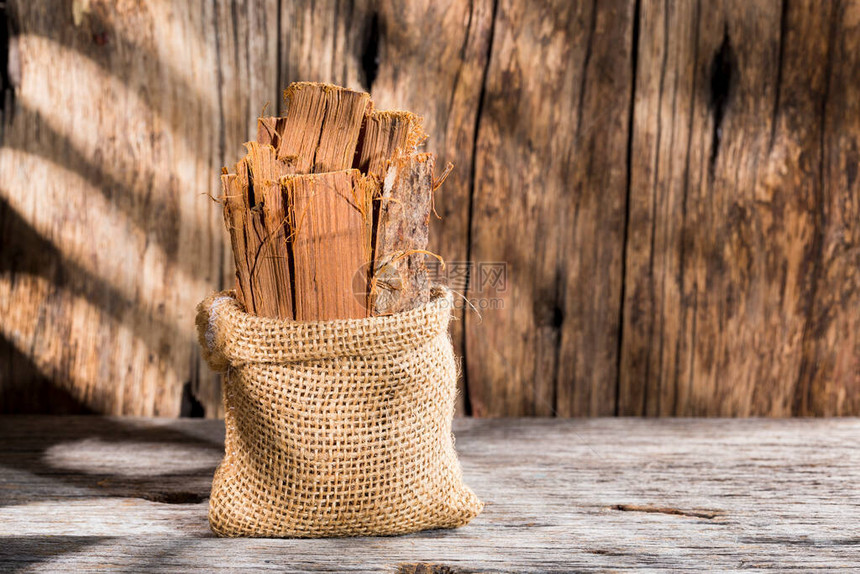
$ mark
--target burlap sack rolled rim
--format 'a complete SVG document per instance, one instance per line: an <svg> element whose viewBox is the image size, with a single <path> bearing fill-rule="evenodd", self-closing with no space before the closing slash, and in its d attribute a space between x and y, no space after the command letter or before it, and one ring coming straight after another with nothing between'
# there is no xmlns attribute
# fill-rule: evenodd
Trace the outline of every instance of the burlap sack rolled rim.
<svg viewBox="0 0 860 574"><path fill-rule="evenodd" d="M260 317L248 314L236 298L233 290L216 293L206 298L198 305L196 321L199 341L204 358L213 370L220 371L250 363L264 363L281 364L346 356L375 356L417 348L427 340L448 329L453 299L451 291L447 287L433 286L430 302L418 308L396 314L356 319L317 321L299 321ZM302 344L285 345L285 341L296 341Z"/></svg>

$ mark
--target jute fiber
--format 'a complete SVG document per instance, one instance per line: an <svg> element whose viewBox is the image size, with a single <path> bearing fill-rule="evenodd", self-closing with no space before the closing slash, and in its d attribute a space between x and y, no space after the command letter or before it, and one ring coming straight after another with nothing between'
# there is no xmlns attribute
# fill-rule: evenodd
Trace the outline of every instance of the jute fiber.
<svg viewBox="0 0 860 574"><path fill-rule="evenodd" d="M402 534L426 529L464 526L482 510L482 503L463 482L452 436L457 370L448 328L452 298L448 290L435 290L433 300L421 308L389 316L326 322L298 322L256 317L245 313L230 291L211 296L198 306L197 324L204 356L213 369L225 372L226 441L225 456L215 473L210 500L209 519L212 530L222 536L309 537Z"/></svg>

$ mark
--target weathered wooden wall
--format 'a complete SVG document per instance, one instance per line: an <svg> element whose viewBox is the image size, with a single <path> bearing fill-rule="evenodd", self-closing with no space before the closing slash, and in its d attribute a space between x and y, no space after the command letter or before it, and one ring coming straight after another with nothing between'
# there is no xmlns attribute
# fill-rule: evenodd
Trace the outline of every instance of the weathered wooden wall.
<svg viewBox="0 0 860 574"><path fill-rule="evenodd" d="M437 196L431 247L449 261L506 262L507 289L495 293L473 282L465 295L476 301L496 298L504 308L459 312L453 327L456 348L464 358L463 411L479 415L860 415L860 1L737 0L728 2L451 0L194 0L188 1L6 0L0 34L0 247L0 412L97 412L139 414L220 414L219 386L198 359L192 328L194 306L208 291L230 284L232 271L219 209L205 194L216 193L219 168L236 161L264 105L280 106L280 89L295 80L326 81L371 91L378 107L409 109L425 116L430 150L457 167Z"/></svg>
<svg viewBox="0 0 860 574"><path fill-rule="evenodd" d="M642 2L633 121L619 411L623 414L747 415L860 414L860 183L857 179L860 137L860 3L856 2Z"/></svg>

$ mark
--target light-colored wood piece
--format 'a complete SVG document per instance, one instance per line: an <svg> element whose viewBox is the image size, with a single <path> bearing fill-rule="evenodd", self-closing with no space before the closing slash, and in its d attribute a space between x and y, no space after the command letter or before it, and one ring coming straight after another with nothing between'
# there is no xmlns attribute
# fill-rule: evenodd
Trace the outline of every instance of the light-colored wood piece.
<svg viewBox="0 0 860 574"><path fill-rule="evenodd" d="M359 171L350 170L310 175L300 174L284 177L281 182L289 208L296 320L321 320L359 318L368 316L367 294L368 268L370 260L370 242L368 222L370 212L372 185Z"/></svg>
<svg viewBox="0 0 860 574"><path fill-rule="evenodd" d="M245 193L237 181L238 176L234 174L225 174L221 176L222 186L223 215L226 228L230 237L230 243L234 261L236 281L235 286L236 297L243 305L249 311L254 309L251 285L251 272L254 263L248 259L249 250L245 230L250 229L249 212L246 203Z"/></svg>
<svg viewBox="0 0 860 574"><path fill-rule="evenodd" d="M454 428L465 480L487 504L483 513L465 528L399 537L307 540L216 539L207 528L207 500L213 471L223 452L223 422L83 417L53 418L0 418L0 527L0 569L39 572L75 572L106 567L138 572L201 571L225 569L283 572L331 571L364 573L395 572L417 562L436 565L437 572L567 573L573 571L734 571L751 567L780 571L855 571L859 569L860 450L857 445L860 423L857 419L805 420L652 419L532 420L455 420Z"/></svg>
<svg viewBox="0 0 860 574"><path fill-rule="evenodd" d="M244 158L237 163L235 176L225 175L222 180L227 180L231 186L229 192L224 198L224 216L231 238L236 269L236 288L240 299L249 313L262 316L277 316L278 305L276 280L272 274L272 266L268 264L269 235L262 206L256 199L252 182L253 178L249 166L250 158Z"/></svg>

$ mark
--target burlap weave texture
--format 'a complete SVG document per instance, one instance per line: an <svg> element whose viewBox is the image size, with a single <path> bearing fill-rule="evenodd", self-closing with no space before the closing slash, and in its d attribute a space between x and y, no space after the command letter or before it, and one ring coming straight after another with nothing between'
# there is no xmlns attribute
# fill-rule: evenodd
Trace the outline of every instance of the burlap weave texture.
<svg viewBox="0 0 860 574"><path fill-rule="evenodd" d="M225 455L213 479L209 516L212 531L225 536L307 537L402 534L432 528L464 526L482 510L482 503L463 482L451 431L456 391L457 369L448 330L452 300L450 292L437 289L431 302L418 309L390 316L341 321L294 322L247 315L230 292L213 295L198 305L197 325L204 356L213 369L226 372L224 393L226 434Z"/></svg>

